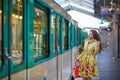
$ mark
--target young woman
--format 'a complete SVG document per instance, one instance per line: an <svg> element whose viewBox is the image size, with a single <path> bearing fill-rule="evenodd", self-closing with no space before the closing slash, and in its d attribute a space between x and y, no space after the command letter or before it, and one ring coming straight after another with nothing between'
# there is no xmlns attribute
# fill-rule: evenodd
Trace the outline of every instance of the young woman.
<svg viewBox="0 0 120 80"><path fill-rule="evenodd" d="M98 63L96 57L96 55L100 52L102 48L101 45L101 41L98 33L96 33L98 32L94 30L90 30L90 32L88 38L84 40L84 45L82 53L79 55L77 59L80 61L80 67L79 76L81 76L83 80L91 80L93 76L94 77L98 77Z"/></svg>

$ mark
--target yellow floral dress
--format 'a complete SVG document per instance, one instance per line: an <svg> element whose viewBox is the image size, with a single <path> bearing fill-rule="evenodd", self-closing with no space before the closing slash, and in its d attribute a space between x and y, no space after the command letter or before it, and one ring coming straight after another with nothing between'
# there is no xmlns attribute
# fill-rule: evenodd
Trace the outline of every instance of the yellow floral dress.
<svg viewBox="0 0 120 80"><path fill-rule="evenodd" d="M86 77L92 77L90 78L94 77L98 77L98 63L96 57L96 56L99 52L99 48L97 44L97 41L94 39L91 40L87 39L84 41L84 47L82 52L77 58L80 62L80 67L79 76Z"/></svg>

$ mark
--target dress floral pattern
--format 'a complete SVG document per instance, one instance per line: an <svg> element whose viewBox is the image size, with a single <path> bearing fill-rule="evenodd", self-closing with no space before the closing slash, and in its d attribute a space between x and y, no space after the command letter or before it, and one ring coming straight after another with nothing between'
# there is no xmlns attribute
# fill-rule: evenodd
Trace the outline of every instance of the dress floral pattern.
<svg viewBox="0 0 120 80"><path fill-rule="evenodd" d="M78 59L80 63L80 67L79 76L86 77L92 77L90 78L94 77L98 77L98 63L96 57L96 56L99 52L99 48L97 44L97 41L94 39L88 40L90 39L86 39L84 42L84 47L82 53L78 56L77 60Z"/></svg>

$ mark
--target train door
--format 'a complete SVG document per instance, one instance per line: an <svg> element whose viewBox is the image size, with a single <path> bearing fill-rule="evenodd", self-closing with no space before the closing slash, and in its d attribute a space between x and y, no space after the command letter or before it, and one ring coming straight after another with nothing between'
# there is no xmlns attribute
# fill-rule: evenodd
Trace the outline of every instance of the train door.
<svg viewBox="0 0 120 80"><path fill-rule="evenodd" d="M72 23L70 23L70 29L69 27L70 31L70 35L69 33L70 37L70 46L71 54L70 52L71 56L71 75L70 74L71 77L69 78L72 78L72 67L73 69L72 65L73 67L72 61L73 63L73 59L72 58L73 58L72 45Z"/></svg>
<svg viewBox="0 0 120 80"><path fill-rule="evenodd" d="M26 68L25 51L25 41L24 30L25 32L24 23L24 1L22 0L0 0L0 80L4 79L7 80L25 80L26 77L24 76L26 75L25 71L21 71L21 70Z"/></svg>
<svg viewBox="0 0 120 80"><path fill-rule="evenodd" d="M73 74L72 69L74 66L74 61L75 63L74 56L75 55L74 52L73 48L74 46L74 40L73 42L74 38L74 35L73 37L74 31L73 30L74 26L71 22L70 29L70 43L71 55L71 78L72 80L73 76L72 72Z"/></svg>
<svg viewBox="0 0 120 80"><path fill-rule="evenodd" d="M58 76L57 80L62 80L62 59L61 55L58 55L61 54L61 38L62 40L61 35L61 22L62 20L60 16L57 16L57 27L56 31L57 35L56 33L57 45L57 54L58 52L57 56L58 54L57 58L57 72Z"/></svg>
<svg viewBox="0 0 120 80"><path fill-rule="evenodd" d="M72 29L73 25L71 22L70 29L70 47L72 50L73 44L73 38L72 40L73 36L72 33L73 33Z"/></svg>
<svg viewBox="0 0 120 80"><path fill-rule="evenodd" d="M61 17L58 15L54 13L53 12L52 19L52 25L53 39L53 52L56 56L56 76L57 80L61 80L61 56L59 55L61 50L61 47L60 49L61 43L60 45L61 41L60 43L61 39L60 36L61 38L60 32L61 28L60 30L61 22Z"/></svg>

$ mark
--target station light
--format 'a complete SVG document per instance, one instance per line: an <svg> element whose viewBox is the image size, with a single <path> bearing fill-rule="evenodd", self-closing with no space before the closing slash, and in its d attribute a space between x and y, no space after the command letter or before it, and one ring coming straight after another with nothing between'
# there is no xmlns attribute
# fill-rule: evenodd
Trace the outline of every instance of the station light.
<svg viewBox="0 0 120 80"><path fill-rule="evenodd" d="M105 30L108 32L112 31L112 29L113 28L109 27Z"/></svg>
<svg viewBox="0 0 120 80"><path fill-rule="evenodd" d="M103 31L111 32L112 30L112 28L110 27L101 27L100 29Z"/></svg>

